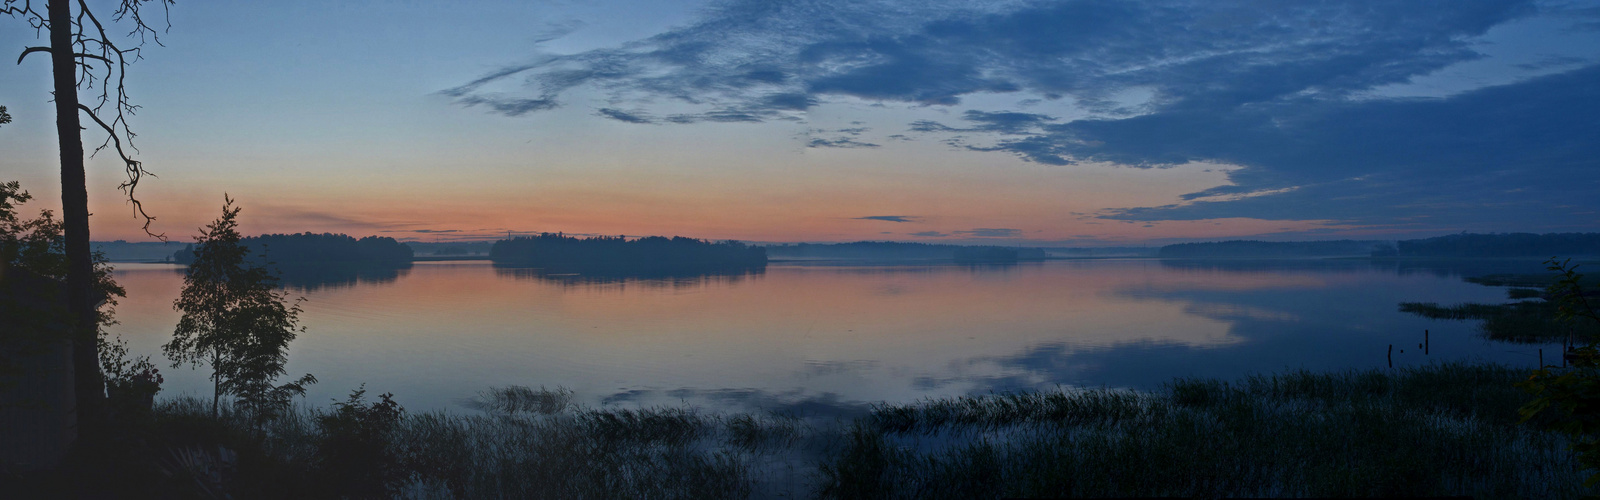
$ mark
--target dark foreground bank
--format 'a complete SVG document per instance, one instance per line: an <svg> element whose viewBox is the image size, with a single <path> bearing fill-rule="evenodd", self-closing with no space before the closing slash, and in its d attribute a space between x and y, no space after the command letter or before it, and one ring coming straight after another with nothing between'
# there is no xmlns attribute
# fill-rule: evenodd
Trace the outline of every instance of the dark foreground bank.
<svg viewBox="0 0 1600 500"><path fill-rule="evenodd" d="M940 399L908 405L885 405L854 421L824 421L787 415L720 414L679 407L624 409L574 406L567 391L519 388L490 391L474 400L475 413L407 413L386 398L357 397L324 409L305 409L261 426L230 410L212 418L208 402L182 398L159 401L153 411L125 422L127 439L95 456L79 455L57 472L0 476L17 496L101 495L188 498L771 498L966 498L1090 496L1472 496L1478 498L1575 498L1585 493L1578 463L1566 448L1567 440L1540 421L1518 424L1517 410L1530 397L1512 384L1527 377L1527 371L1491 365L1441 364L1421 368L1324 374L1293 372L1238 381L1178 380L1158 391L1080 390Z"/></svg>

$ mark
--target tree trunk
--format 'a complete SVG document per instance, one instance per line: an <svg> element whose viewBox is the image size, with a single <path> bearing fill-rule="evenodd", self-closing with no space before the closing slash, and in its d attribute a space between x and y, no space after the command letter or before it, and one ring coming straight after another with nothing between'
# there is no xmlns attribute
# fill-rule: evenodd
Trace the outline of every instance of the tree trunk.
<svg viewBox="0 0 1600 500"><path fill-rule="evenodd" d="M92 292L93 268L90 251L84 152L82 143L77 86L78 67L74 56L72 15L69 0L49 0L48 9L53 81L61 166L62 208L66 255L68 260L66 305L72 319L72 354L76 403L80 433L97 429L104 416L104 383L98 366L96 305Z"/></svg>
<svg viewBox="0 0 1600 500"><path fill-rule="evenodd" d="M218 364L220 360L220 353L213 351L211 366L213 371L212 378L214 385L213 406L212 404L213 416L216 419L219 415L220 385L220 373L218 370Z"/></svg>

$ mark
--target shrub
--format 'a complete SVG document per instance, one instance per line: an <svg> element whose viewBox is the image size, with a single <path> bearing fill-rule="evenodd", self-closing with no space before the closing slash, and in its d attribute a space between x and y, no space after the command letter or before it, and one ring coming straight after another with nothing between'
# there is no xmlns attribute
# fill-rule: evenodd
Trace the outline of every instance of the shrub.
<svg viewBox="0 0 1600 500"><path fill-rule="evenodd" d="M391 443L393 433L404 415L403 407L393 400L391 393L380 394L378 402L366 402L364 386L353 391L346 402L335 402L332 410L314 416L321 435L313 462L318 481L332 497L372 498L388 496L389 492L399 487L408 476Z"/></svg>

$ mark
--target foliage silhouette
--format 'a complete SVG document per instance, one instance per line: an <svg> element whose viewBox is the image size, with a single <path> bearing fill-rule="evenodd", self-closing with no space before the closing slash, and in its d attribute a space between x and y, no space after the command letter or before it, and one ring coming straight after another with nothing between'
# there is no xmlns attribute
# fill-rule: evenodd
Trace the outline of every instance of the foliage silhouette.
<svg viewBox="0 0 1600 500"><path fill-rule="evenodd" d="M182 291L173 308L183 313L171 341L162 347L176 367L186 363L196 366L204 362L211 366L214 391L212 407L215 415L221 395L236 397L235 406L259 421L271 420L288 407L290 399L305 392L305 386L315 382L316 378L308 374L292 382L275 386L276 377L284 374L288 344L305 328L298 326L299 305L286 303L286 293L278 291L276 278L264 266L248 261L249 249L241 243L236 221L240 208L234 207L232 198L227 198L221 215L208 226L197 239L193 262L187 270Z"/></svg>
<svg viewBox="0 0 1600 500"><path fill-rule="evenodd" d="M263 265L279 273L280 283L286 286L306 290L314 290L327 286L339 287L359 283L384 283L396 280L402 271L410 267L413 252L410 246L387 237L368 236L359 239L343 234L317 234L308 232L296 234L271 234L241 238L240 243L251 249L246 258L250 263ZM190 265L194 260L193 244L173 254L173 262Z"/></svg>
<svg viewBox="0 0 1600 500"><path fill-rule="evenodd" d="M1584 481L1585 488L1600 485L1600 337L1590 335L1583 345L1562 354L1572 365L1566 369L1543 365L1519 386L1536 397L1519 411L1524 422L1546 412L1556 413L1558 420L1553 427L1571 437L1570 448L1591 475ZM1547 262L1550 270L1559 273L1560 279L1546 291L1559 303L1559 319L1569 322L1580 321L1600 323L1600 315L1580 284L1582 276L1570 262L1552 258Z"/></svg>
<svg viewBox="0 0 1600 500"><path fill-rule="evenodd" d="M763 267L717 268L669 268L665 269L609 268L584 268L581 273L570 269L555 270L496 263L494 269L496 275L515 279L534 280L572 287L627 284L631 283L651 287L692 288L715 283L736 283L748 278L757 278L763 276L767 270Z"/></svg>
<svg viewBox="0 0 1600 500"><path fill-rule="evenodd" d="M581 239L560 234L545 233L532 237L520 237L496 242L491 249L490 257L495 263L542 268L549 272L649 272L736 269L763 267L767 262L766 249L732 241L716 243L685 237L650 237L628 240L623 237L595 237Z"/></svg>
<svg viewBox="0 0 1600 500"><path fill-rule="evenodd" d="M1463 233L1432 238L1400 241L1396 243L1393 255L1404 257L1536 257L1541 258L1551 255L1600 255L1600 233L1555 233L1543 234L1521 233L1493 234L1469 234Z"/></svg>
<svg viewBox="0 0 1600 500"><path fill-rule="evenodd" d="M1400 304L1399 311L1433 319L1470 320L1482 320L1481 333L1489 339L1512 342L1542 344L1565 338L1572 333L1582 333L1585 337L1600 334L1600 324L1572 324L1559 318L1559 305L1542 297L1527 297L1530 289L1522 288L1508 289L1509 297L1535 300L1521 300L1505 304L1486 304L1466 303L1449 306L1441 306L1435 303L1405 302Z"/></svg>
<svg viewBox="0 0 1600 500"><path fill-rule="evenodd" d="M65 301L74 332L72 352L80 426L92 436L104 418L104 386L98 368L98 313L94 294L96 267L90 244L88 201L80 111L106 134L106 138L93 152L112 149L122 162L127 180L119 186L127 196L136 217L143 217L145 233L162 238L150 231L151 218L134 192L146 172L142 163L129 155L134 146L128 118L138 109L127 96L126 68L141 57L142 45L148 40L159 44L158 31L147 25L141 11L153 1L165 9L173 0L120 0L105 23L85 2L66 0L2 0L0 13L24 19L37 32L48 32L49 45L26 47L18 58L19 65L29 54L42 53L50 56L62 189L64 252L67 263ZM91 91L86 102L78 95L79 89L97 89L98 96ZM131 28L120 39L111 34L121 27ZM134 46L120 45L122 39L137 37ZM42 13L35 4L45 4Z"/></svg>
<svg viewBox="0 0 1600 500"><path fill-rule="evenodd" d="M389 237L368 236L359 239L343 234L324 233L320 234L307 232L296 234L269 234L241 238L241 244L257 249L246 257L256 263L301 264L365 262L409 263L413 257L413 251L409 246ZM188 264L194 261L193 245L174 253L174 261L181 264Z"/></svg>
<svg viewBox="0 0 1600 500"><path fill-rule="evenodd" d="M1348 240L1293 242L1271 242L1251 240L1231 240L1229 241L1186 243L1167 245L1160 248L1157 255L1162 258L1273 257L1304 257L1354 255L1367 256L1385 242Z"/></svg>
<svg viewBox="0 0 1600 500"><path fill-rule="evenodd" d="M1013 263L1019 260L1018 251L1014 249L998 247L965 247L954 250L953 259L959 263Z"/></svg>
<svg viewBox="0 0 1600 500"><path fill-rule="evenodd" d="M50 210L41 210L36 219L24 220L17 218L17 207L33 198L15 181L0 183L0 266L25 270L51 280L43 284L48 288L65 278L68 268L62 225ZM19 320L11 341L26 344L58 340L51 329L45 328L47 324L68 322L64 308L42 310L11 310L22 305L7 300L1 307L4 316ZM126 296L126 292L113 278L112 271L103 254L96 252L92 257L94 262L93 289L96 300L101 306L96 308L96 325L102 328L115 323L113 311L117 298ZM98 359L103 368L131 364L139 370L150 366L147 358L129 359L100 351ZM130 373L117 369L101 372L106 384L128 383ZM103 329L97 328L96 342L102 350L109 342ZM50 296L58 294L60 290L42 289L35 292ZM18 347L25 350L32 347L24 345Z"/></svg>
<svg viewBox="0 0 1600 500"><path fill-rule="evenodd" d="M907 242L873 241L861 241L835 244L814 244L808 243L773 245L766 247L770 256L785 258L850 259L859 260L937 260L956 259L958 252L981 252L985 249L1002 249L1017 253L1016 260L1041 260L1047 257L1045 250L1034 248L1014 248L987 246L969 246Z"/></svg>
<svg viewBox="0 0 1600 500"><path fill-rule="evenodd" d="M365 399L365 386L353 391L345 402L334 402L332 411L315 415L315 420L322 435L312 462L314 479L331 498L387 498L407 479L403 465L391 442L396 429L404 415L404 409L393 400L390 393L381 394L377 402L368 403Z"/></svg>

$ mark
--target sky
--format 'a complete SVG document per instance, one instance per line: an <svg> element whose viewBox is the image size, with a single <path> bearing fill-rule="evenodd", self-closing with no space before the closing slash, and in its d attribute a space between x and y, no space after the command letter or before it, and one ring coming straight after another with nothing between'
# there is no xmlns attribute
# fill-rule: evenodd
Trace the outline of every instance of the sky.
<svg viewBox="0 0 1600 500"><path fill-rule="evenodd" d="M154 175L138 188L156 232L184 242L218 214L225 194L239 201L244 232L336 232L422 241L479 240L533 232L643 236L668 235L766 242L879 240L1050 246L1142 245L1195 240L1398 239L1456 232L1600 232L1600 1L953 1L416 1L214 1L172 4L160 37L127 72L139 158ZM38 198L30 208L58 208L59 183L47 59L35 57L0 69L0 100L16 121L0 127L0 181L17 180ZM112 157L100 154L88 164L93 240L151 241L116 187L124 175ZM24 20L0 18L0 49L42 44ZM104 137L86 130L91 148Z"/></svg>

